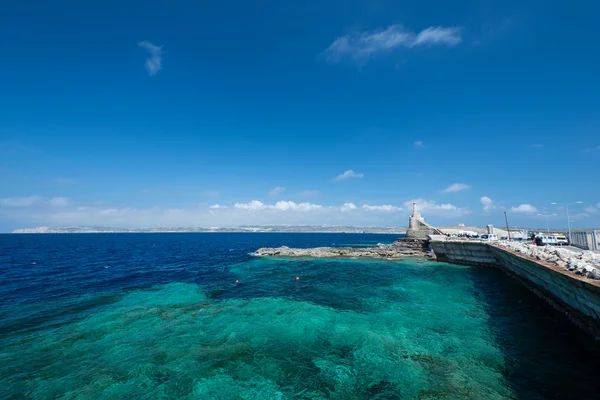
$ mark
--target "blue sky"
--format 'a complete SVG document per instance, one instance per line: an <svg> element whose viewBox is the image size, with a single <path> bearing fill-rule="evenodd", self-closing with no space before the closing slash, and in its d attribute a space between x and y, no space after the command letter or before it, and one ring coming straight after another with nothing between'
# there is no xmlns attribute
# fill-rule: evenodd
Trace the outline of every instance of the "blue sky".
<svg viewBox="0 0 600 400"><path fill-rule="evenodd" d="M410 202L417 199L427 220L438 225L503 223L503 211L507 211L513 225L545 226L545 219L537 213L557 213L549 221L558 228L566 225L565 211L549 203L583 201L571 208L574 227L600 226L600 54L598 50L600 4L590 1L350 1L179 1L109 2L56 1L52 2L9 1L0 15L0 89L0 231L40 225L171 226L217 226L250 224L313 224L406 225Z"/></svg>

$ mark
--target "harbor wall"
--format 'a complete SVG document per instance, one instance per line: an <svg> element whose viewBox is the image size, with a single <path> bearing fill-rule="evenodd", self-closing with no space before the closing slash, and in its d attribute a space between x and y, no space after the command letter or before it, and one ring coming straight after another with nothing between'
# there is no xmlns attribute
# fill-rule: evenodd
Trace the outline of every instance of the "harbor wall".
<svg viewBox="0 0 600 400"><path fill-rule="evenodd" d="M600 283L574 274L559 267L530 258L506 249L502 249L482 242L473 242L431 241L430 245L438 260L461 264L498 267L518 281L557 310L562 313L577 326L593 336L596 340L600 340Z"/></svg>
<svg viewBox="0 0 600 400"><path fill-rule="evenodd" d="M444 261L452 263L480 266L499 266L498 261L487 244L479 242L471 242L435 241L431 241L430 246L434 252L438 261Z"/></svg>

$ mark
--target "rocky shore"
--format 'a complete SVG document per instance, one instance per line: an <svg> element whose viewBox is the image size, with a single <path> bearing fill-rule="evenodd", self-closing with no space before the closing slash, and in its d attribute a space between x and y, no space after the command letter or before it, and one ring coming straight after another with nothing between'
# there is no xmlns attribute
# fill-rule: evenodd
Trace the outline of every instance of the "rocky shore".
<svg viewBox="0 0 600 400"><path fill-rule="evenodd" d="M428 241L424 240L408 239L401 239L389 245L380 245L376 247L362 248L336 247L300 248L291 248L284 246L277 248L260 248L253 254L259 256L301 257L313 257L320 258L343 257L347 258L362 257L385 259L398 259L408 257L423 257L434 258L433 254L428 248Z"/></svg>

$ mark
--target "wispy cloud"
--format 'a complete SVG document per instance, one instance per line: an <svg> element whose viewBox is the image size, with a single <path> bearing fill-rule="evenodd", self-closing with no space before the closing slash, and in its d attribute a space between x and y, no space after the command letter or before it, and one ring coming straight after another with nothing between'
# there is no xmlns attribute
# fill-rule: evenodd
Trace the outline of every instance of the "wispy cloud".
<svg viewBox="0 0 600 400"><path fill-rule="evenodd" d="M419 46L425 46L442 45L453 46L459 44L462 40L461 34L461 29L456 27L451 27L447 28L443 27L430 27L418 33L418 34L410 47Z"/></svg>
<svg viewBox="0 0 600 400"><path fill-rule="evenodd" d="M487 196L484 196L480 198L480 203L482 204L484 211L484 212L488 212L496 208L496 206L491 198Z"/></svg>
<svg viewBox="0 0 600 400"><path fill-rule="evenodd" d="M43 207L65 207L71 205L71 203L69 199L65 197L60 197L46 198L39 196L29 196L27 197L22 197L0 198L0 207L13 208L24 208Z"/></svg>
<svg viewBox="0 0 600 400"><path fill-rule="evenodd" d="M162 46L157 46L152 43L148 41L143 41L138 43L138 46L148 51L149 55L145 62L145 66L148 72L149 76L155 76L162 68Z"/></svg>
<svg viewBox="0 0 600 400"><path fill-rule="evenodd" d="M215 204L211 206L208 208L213 209L226 209L229 207L225 206L222 206L218 204Z"/></svg>
<svg viewBox="0 0 600 400"><path fill-rule="evenodd" d="M516 207L512 207L511 210L512 212L521 213L535 213L538 211L537 208L529 204L522 204Z"/></svg>
<svg viewBox="0 0 600 400"><path fill-rule="evenodd" d="M371 57L377 54L391 52L400 48L409 48L440 45L449 46L454 46L462 42L461 29L457 27L429 27L417 33L411 31L400 25L392 25L386 28L373 31L358 32L337 38L324 52L328 62L336 63L345 58L350 58L361 64Z"/></svg>
<svg viewBox="0 0 600 400"><path fill-rule="evenodd" d="M424 143L423 141L419 140L414 142L414 146L415 148L419 148L423 147Z"/></svg>
<svg viewBox="0 0 600 400"><path fill-rule="evenodd" d="M54 197L49 200L49 204L52 206L57 207L63 207L68 206L71 204L69 199L65 197Z"/></svg>
<svg viewBox="0 0 600 400"><path fill-rule="evenodd" d="M600 151L600 145L599 145L594 147L590 147L582 150L582 152L587 153L593 152Z"/></svg>
<svg viewBox="0 0 600 400"><path fill-rule="evenodd" d="M363 178L365 174L361 173L356 173L352 170L348 170L343 173L339 175L337 175L334 179L337 181L349 179L354 178Z"/></svg>
<svg viewBox="0 0 600 400"><path fill-rule="evenodd" d="M276 196L284 192L286 189L287 188L283 187L278 186L268 192L268 195L271 196Z"/></svg>
<svg viewBox="0 0 600 400"><path fill-rule="evenodd" d="M362 206L362 208L368 211L376 211L391 212L402 211L402 208L400 207L395 206L391 205L377 205L373 206L367 205L366 204Z"/></svg>
<svg viewBox="0 0 600 400"><path fill-rule="evenodd" d="M458 192L470 189L470 186L466 184L462 183L455 183L442 190L441 193L445 193L443 194Z"/></svg>
<svg viewBox="0 0 600 400"><path fill-rule="evenodd" d="M4 198L0 198L0 206L9 207L29 207L34 205L43 201L43 198L40 196L29 196L27 197L18 197Z"/></svg>

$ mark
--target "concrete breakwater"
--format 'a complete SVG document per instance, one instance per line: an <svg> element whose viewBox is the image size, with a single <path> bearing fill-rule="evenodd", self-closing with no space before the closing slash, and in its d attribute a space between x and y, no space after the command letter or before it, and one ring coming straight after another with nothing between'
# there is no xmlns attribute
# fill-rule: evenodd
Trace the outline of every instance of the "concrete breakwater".
<svg viewBox="0 0 600 400"><path fill-rule="evenodd" d="M516 279L538 296L565 315L580 328L594 336L596 340L600 340L600 281L581 273L577 274L565 267L518 252L511 248L482 242L433 240L429 243L438 260L461 264L478 265L500 268L508 274Z"/></svg>

